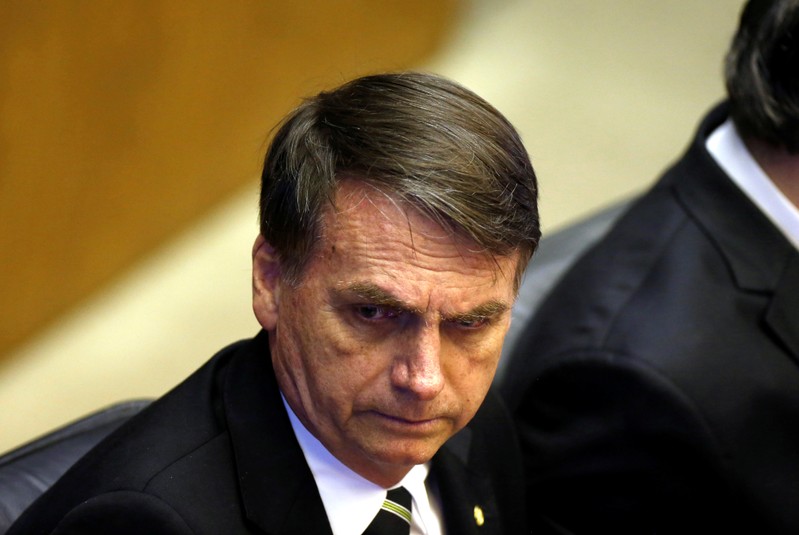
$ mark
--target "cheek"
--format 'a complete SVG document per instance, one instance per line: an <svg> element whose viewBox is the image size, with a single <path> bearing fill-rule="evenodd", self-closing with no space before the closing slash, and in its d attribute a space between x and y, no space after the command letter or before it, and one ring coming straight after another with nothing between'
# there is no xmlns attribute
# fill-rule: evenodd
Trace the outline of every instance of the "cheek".
<svg viewBox="0 0 799 535"><path fill-rule="evenodd" d="M471 406L480 404L491 384L496 366L489 365L488 360L478 359L480 360L471 360L469 364L459 366L450 373L450 381L452 389L457 392L458 396L465 405Z"/></svg>
<svg viewBox="0 0 799 535"><path fill-rule="evenodd" d="M464 415L470 418L481 404L492 382L500 357L505 329L498 329L490 336L461 345L455 352L455 358L448 359L447 368L448 379L452 390L458 398L464 410Z"/></svg>
<svg viewBox="0 0 799 535"><path fill-rule="evenodd" d="M302 307L302 300L283 300L290 308L286 308L279 321L278 336L284 370L306 394L318 408L327 407L333 410L345 411L357 394L361 391L374 375L369 363L376 360L371 358L367 347L348 336L333 311L322 304L314 307Z"/></svg>

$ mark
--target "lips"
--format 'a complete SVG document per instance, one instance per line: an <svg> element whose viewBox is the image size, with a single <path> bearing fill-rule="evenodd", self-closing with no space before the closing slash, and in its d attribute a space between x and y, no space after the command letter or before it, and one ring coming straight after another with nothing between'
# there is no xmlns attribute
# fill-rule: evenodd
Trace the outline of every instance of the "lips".
<svg viewBox="0 0 799 535"><path fill-rule="evenodd" d="M403 423L411 425L422 424L434 421L439 418L416 419L412 419L380 413L383 417Z"/></svg>
<svg viewBox="0 0 799 535"><path fill-rule="evenodd" d="M441 417L423 418L407 418L377 411L374 411L370 413L377 418L382 426L386 427L391 430L403 433L412 433L427 434L431 432L439 430L443 420Z"/></svg>

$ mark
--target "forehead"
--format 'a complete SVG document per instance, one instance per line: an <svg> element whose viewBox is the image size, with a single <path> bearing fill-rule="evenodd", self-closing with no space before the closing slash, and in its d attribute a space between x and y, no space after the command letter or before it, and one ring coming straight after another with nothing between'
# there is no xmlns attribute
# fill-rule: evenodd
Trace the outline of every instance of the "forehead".
<svg viewBox="0 0 799 535"><path fill-rule="evenodd" d="M512 278L518 261L518 253L511 256L496 256L484 250L476 242L440 223L408 202L386 193L369 184L353 179L346 179L341 182L335 194L333 206L327 208L322 219L322 257L334 254L368 257L370 266L396 269L397 264L451 274L478 274Z"/></svg>
<svg viewBox="0 0 799 535"><path fill-rule="evenodd" d="M468 251L476 252L478 246L452 230L444 226L408 202L395 195L385 192L370 184L353 179L348 179L341 182L334 195L333 205L325 212L323 235L334 241L341 241L349 237L359 238L361 245L375 249L380 246L405 245L415 249L421 247L431 247L435 249L464 249Z"/></svg>
<svg viewBox="0 0 799 535"><path fill-rule="evenodd" d="M407 237L411 241L414 236L447 245L465 240L450 229L443 226L414 206L395 195L385 192L370 184L353 179L348 179L341 182L335 193L333 204L325 213L325 226L329 236L356 230L361 233L365 231L392 232L399 230L397 238Z"/></svg>

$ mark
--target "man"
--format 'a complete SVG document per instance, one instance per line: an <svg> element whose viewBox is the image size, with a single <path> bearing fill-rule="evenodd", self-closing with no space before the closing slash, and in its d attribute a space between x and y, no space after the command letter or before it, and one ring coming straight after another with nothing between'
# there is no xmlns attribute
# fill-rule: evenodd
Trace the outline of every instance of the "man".
<svg viewBox="0 0 799 535"><path fill-rule="evenodd" d="M283 122L267 153L262 178L260 234L253 249L253 309L264 330L253 339L226 348L184 382L95 448L24 514L10 533L151 533L162 534L239 533L356 535L381 532L374 526L385 518L396 519L406 534L525 533L521 460L510 418L489 391L520 277L539 240L535 174L516 131L496 110L474 94L452 82L430 75L406 73L368 76L306 101Z"/></svg>
<svg viewBox="0 0 799 535"><path fill-rule="evenodd" d="M688 151L569 272L546 299L512 355L504 389L520 426L528 481L528 505L531 515L543 515L565 532L588 533L799 533L799 210L799 1L751 0L746 6L725 67L729 101L708 114Z"/></svg>

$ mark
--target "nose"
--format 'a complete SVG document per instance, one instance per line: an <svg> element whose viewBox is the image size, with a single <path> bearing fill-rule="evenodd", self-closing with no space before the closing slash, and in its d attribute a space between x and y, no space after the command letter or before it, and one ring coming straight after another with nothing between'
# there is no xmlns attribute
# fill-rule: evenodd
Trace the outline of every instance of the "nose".
<svg viewBox="0 0 799 535"><path fill-rule="evenodd" d="M441 343L440 334L437 326L422 326L413 333L407 333L404 342L393 362L391 376L392 384L396 387L414 394L418 399L425 400L433 399L440 393L444 386L444 378L441 367Z"/></svg>

